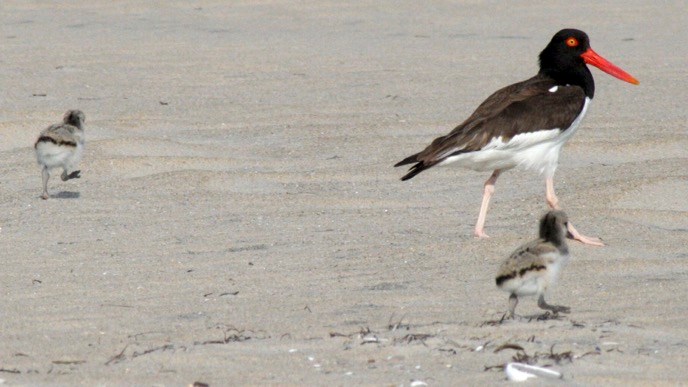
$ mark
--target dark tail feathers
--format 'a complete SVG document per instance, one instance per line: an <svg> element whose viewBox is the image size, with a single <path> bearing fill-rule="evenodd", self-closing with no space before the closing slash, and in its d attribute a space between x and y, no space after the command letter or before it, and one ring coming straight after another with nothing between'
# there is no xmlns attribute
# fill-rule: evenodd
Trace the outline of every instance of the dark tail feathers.
<svg viewBox="0 0 688 387"><path fill-rule="evenodd" d="M418 154L413 155L408 157L394 165L394 167L398 167L404 165L415 163L409 170L409 172L400 179L403 181L408 180L412 178L419 173L433 165L425 165L423 161L419 161L417 158Z"/></svg>
<svg viewBox="0 0 688 387"><path fill-rule="evenodd" d="M415 155L410 156L399 162L394 165L394 167L398 167L404 165L415 163L419 162L417 158L418 154L413 154Z"/></svg>

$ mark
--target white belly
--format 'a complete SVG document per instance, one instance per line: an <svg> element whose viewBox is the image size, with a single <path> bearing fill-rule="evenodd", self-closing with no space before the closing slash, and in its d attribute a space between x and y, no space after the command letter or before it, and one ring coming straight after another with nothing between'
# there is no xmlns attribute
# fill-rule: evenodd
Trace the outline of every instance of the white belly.
<svg viewBox="0 0 688 387"><path fill-rule="evenodd" d="M468 152L449 157L443 161L439 165L454 163L464 167L479 171L505 170L517 167L529 170L534 170L549 177L553 176L558 164L559 154L563 145L574 134L587 111L590 99L586 98L582 111L567 130L558 128L518 134L505 143L501 137L495 138L480 151Z"/></svg>
<svg viewBox="0 0 688 387"><path fill-rule="evenodd" d="M557 282L562 268L567 262L569 258L567 254L562 254L556 252L542 255L542 258L545 262L546 269L535 272L528 272L504 282L500 287L503 290L521 296L530 296L543 294L552 286Z"/></svg>
<svg viewBox="0 0 688 387"><path fill-rule="evenodd" d="M36 150L37 162L50 168L61 167L69 170L78 163L81 158L83 147L79 142L76 147L61 145L57 145L51 142L44 141L37 143Z"/></svg>

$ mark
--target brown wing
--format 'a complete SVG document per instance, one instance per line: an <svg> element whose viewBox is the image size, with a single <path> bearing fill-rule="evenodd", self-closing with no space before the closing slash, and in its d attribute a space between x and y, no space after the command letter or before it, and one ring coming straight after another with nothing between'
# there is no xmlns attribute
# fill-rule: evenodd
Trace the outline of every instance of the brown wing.
<svg viewBox="0 0 688 387"><path fill-rule="evenodd" d="M518 134L541 130L558 128L564 130L575 120L584 106L585 96L583 89L577 86L559 86L555 93L548 90L557 85L553 79L543 75L537 75L531 79L511 85L499 90L486 99L471 116L445 136L437 138L424 150L403 160L394 166L416 163L402 180L407 180L423 170L439 163L448 157L466 152L479 151L494 138L501 136L503 141L507 141Z"/></svg>
<svg viewBox="0 0 688 387"><path fill-rule="evenodd" d="M35 147L41 142L51 142L57 145L63 145L76 147L77 143L81 141L81 137L78 133L79 129L73 126L65 124L54 124L43 130L40 135L34 146Z"/></svg>
<svg viewBox="0 0 688 387"><path fill-rule="evenodd" d="M557 248L552 244L541 239L537 239L521 246L514 251L509 258L501 265L496 278L496 282L497 286L501 286L501 284L513 278L522 277L529 272L543 270L547 269L547 263L541 256L545 254L558 252Z"/></svg>
<svg viewBox="0 0 688 387"><path fill-rule="evenodd" d="M517 248L510 256L505 265L511 262L536 259L536 257L544 254L558 252L558 249L551 243L539 238L530 242L524 244Z"/></svg>

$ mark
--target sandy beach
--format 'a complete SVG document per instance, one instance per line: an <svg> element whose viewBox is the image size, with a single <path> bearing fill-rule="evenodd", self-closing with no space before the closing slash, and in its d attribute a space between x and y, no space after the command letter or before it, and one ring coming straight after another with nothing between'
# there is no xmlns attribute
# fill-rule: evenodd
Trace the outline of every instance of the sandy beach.
<svg viewBox="0 0 688 387"><path fill-rule="evenodd" d="M676 385L688 382L688 114L686 110L688 14L682 1L536 2L252 1L77 1L63 2L2 0L0 58L0 233L3 267L0 273L0 380L8 385L247 385L495 385L507 383L502 365L521 360L561 372L566 385ZM605 248L570 242L571 260L547 300L572 307L570 313L543 320L534 299L522 299L518 311L525 318L499 322L508 308L508 295L495 287L494 278L501 262L519 245L535 237L539 219L546 210L544 178L529 171L511 170L500 178L487 220L488 240L471 236L487 174L453 167L433 168L405 183L399 180L406 170L392 166L460 123L494 90L536 74L537 56L555 32L570 26L588 32L593 49L640 80L636 87L592 68L597 90L584 122L562 152L554 183L562 206L581 232L604 239ZM68 108L84 111L86 143L79 179L62 182L56 174L50 179L50 200L41 200L41 177L32 146L41 130L59 120Z"/></svg>

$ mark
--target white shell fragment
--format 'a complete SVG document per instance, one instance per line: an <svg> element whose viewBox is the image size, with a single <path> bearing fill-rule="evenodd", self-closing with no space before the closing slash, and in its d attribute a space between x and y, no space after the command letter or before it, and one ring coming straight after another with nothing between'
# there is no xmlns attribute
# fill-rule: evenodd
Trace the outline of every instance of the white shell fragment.
<svg viewBox="0 0 688 387"><path fill-rule="evenodd" d="M562 374L560 373L546 368L519 363L508 363L505 368L505 372L508 380L518 382L526 381L531 378L541 377L554 378L562 378Z"/></svg>
<svg viewBox="0 0 688 387"><path fill-rule="evenodd" d="M376 336L372 336L372 335L370 336L364 336L362 339L363 342L366 343L375 343L380 341Z"/></svg>

